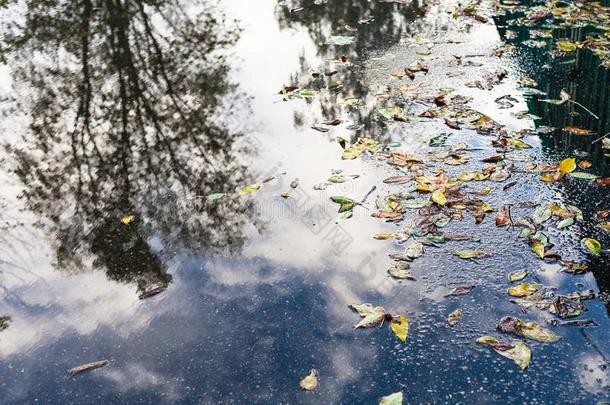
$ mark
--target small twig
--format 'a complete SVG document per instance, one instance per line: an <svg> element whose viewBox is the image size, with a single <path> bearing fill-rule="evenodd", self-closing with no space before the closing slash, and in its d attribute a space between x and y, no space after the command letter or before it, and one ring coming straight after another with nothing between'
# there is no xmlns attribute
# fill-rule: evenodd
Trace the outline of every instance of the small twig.
<svg viewBox="0 0 610 405"><path fill-rule="evenodd" d="M592 142L592 144L596 143L605 138L609 135L610 135L610 132L597 139Z"/></svg>
<svg viewBox="0 0 610 405"><path fill-rule="evenodd" d="M576 101L572 100L568 100L566 101L575 104L579 106L590 114L599 121L599 117L583 105Z"/></svg>

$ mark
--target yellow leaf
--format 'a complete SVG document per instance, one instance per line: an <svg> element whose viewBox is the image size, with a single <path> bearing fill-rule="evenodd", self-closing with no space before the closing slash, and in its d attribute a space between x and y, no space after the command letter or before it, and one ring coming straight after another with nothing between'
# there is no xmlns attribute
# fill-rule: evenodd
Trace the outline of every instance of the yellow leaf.
<svg viewBox="0 0 610 405"><path fill-rule="evenodd" d="M256 183L247 186L240 190L240 194L243 195L251 193L261 188L261 184Z"/></svg>
<svg viewBox="0 0 610 405"><path fill-rule="evenodd" d="M381 240L385 240L390 239L395 237L395 234L393 233L378 233L373 236L374 239Z"/></svg>
<svg viewBox="0 0 610 405"><path fill-rule="evenodd" d="M436 190L432 195L431 197L432 201L439 205L443 206L444 205L447 203L447 200L444 194L440 190Z"/></svg>
<svg viewBox="0 0 610 405"><path fill-rule="evenodd" d="M567 158L563 160L562 160L560 164L560 172L564 175L573 172L576 168L576 162L575 158Z"/></svg>
<svg viewBox="0 0 610 405"><path fill-rule="evenodd" d="M391 323L391 329L395 334L402 342L406 342L409 330L409 319L404 316L400 315L398 321L395 317Z"/></svg>
<svg viewBox="0 0 610 405"><path fill-rule="evenodd" d="M121 222L126 225L127 225L131 222L132 222L135 217L134 215L127 215L123 217L122 216Z"/></svg>
<svg viewBox="0 0 610 405"><path fill-rule="evenodd" d="M517 297L521 297L528 296L534 293L540 289L543 285L532 283L521 283L514 287L510 287L507 291L509 295Z"/></svg>
<svg viewBox="0 0 610 405"><path fill-rule="evenodd" d="M302 379L299 383L300 386L303 390L310 391L314 390L317 386L318 384L317 375L317 371L313 368L308 375Z"/></svg>
<svg viewBox="0 0 610 405"><path fill-rule="evenodd" d="M530 246L532 250L539 258L543 259L545 256L545 247L543 243L542 242L535 240L537 241L532 242Z"/></svg>

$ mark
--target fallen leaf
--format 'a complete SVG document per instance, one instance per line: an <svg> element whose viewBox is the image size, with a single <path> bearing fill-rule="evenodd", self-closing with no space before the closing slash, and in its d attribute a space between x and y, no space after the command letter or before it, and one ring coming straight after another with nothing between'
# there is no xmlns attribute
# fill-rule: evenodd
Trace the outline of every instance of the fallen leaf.
<svg viewBox="0 0 610 405"><path fill-rule="evenodd" d="M409 179L407 176L393 176L382 180L386 184L392 184L396 185L408 183Z"/></svg>
<svg viewBox="0 0 610 405"><path fill-rule="evenodd" d="M87 371L103 367L111 363L107 360L100 360L102 361L97 361L89 363L84 364L70 369L68 371L69 374L73 376L84 372Z"/></svg>
<svg viewBox="0 0 610 405"><path fill-rule="evenodd" d="M521 283L516 286L508 288L507 292L510 296L519 297L525 297L530 295L542 288L542 285L534 283Z"/></svg>
<svg viewBox="0 0 610 405"><path fill-rule="evenodd" d="M583 244L586 247L589 252L595 255L599 255L601 252L602 248L600 242L595 239L591 238L585 238L581 240Z"/></svg>
<svg viewBox="0 0 610 405"><path fill-rule="evenodd" d="M310 391L314 390L317 387L318 383L318 377L317 379L318 374L317 370L313 369L312 369L309 374L302 379L299 383L299 385L303 390Z"/></svg>
<svg viewBox="0 0 610 405"><path fill-rule="evenodd" d="M501 319L497 326L498 330L504 333L510 333L544 343L552 343L560 340L560 337L551 331L534 322L525 322L513 317L508 316Z"/></svg>
<svg viewBox="0 0 610 405"><path fill-rule="evenodd" d="M463 313L461 309L456 309L448 315L447 320L447 321L450 326L454 326L458 323L461 318Z"/></svg>
<svg viewBox="0 0 610 405"><path fill-rule="evenodd" d="M413 260L417 258L422 256L424 252L424 247L422 243L421 242L413 241L405 250L405 251L404 255L411 260Z"/></svg>
<svg viewBox="0 0 610 405"><path fill-rule="evenodd" d="M403 403L403 393L401 392L398 392L382 397L379 402L379 405L402 405Z"/></svg>
<svg viewBox="0 0 610 405"><path fill-rule="evenodd" d="M560 173L565 174L573 172L576 168L576 162L575 158L567 158L563 160L562 160L559 166Z"/></svg>
<svg viewBox="0 0 610 405"><path fill-rule="evenodd" d="M432 193L431 200L437 204L441 206L444 206L447 202L447 200L445 196L442 191L438 190L437 190Z"/></svg>
<svg viewBox="0 0 610 405"><path fill-rule="evenodd" d="M375 307L372 312L368 313L363 319L354 326L355 329L360 328L370 328L376 326L380 324L384 321L385 317L385 309L382 307Z"/></svg>
<svg viewBox="0 0 610 405"><path fill-rule="evenodd" d="M445 297L454 296L460 296L467 295L471 290L475 288L475 286L473 285L461 285L463 286L458 286L453 289L447 294L446 293Z"/></svg>
<svg viewBox="0 0 610 405"><path fill-rule="evenodd" d="M260 189L261 188L261 184L256 183L247 186L241 189L239 193L242 195L250 194L251 193Z"/></svg>
<svg viewBox="0 0 610 405"><path fill-rule="evenodd" d="M355 159L359 156L366 150L373 154L376 153L379 148L379 146L377 142L369 138L360 138L356 143L344 149L342 156L342 160L351 160Z"/></svg>
<svg viewBox="0 0 610 405"><path fill-rule="evenodd" d="M411 272L407 270L409 267L408 263L403 262L399 262L391 267L388 271L388 274L392 277L397 279L408 280L416 280Z"/></svg>
<svg viewBox="0 0 610 405"><path fill-rule="evenodd" d="M403 343L407 340L409 329L409 320L405 316L401 315L397 318L393 318L391 322L391 328L394 333Z"/></svg>
<svg viewBox="0 0 610 405"><path fill-rule="evenodd" d="M545 255L545 247L543 243L538 240L535 240L530 243L530 247L531 249L539 258L544 259Z"/></svg>
<svg viewBox="0 0 610 405"><path fill-rule="evenodd" d="M502 356L514 361L517 366L524 370L529 366L531 359L531 351L527 345L520 341L514 341L511 343L502 342L491 336L484 336L477 339L477 343L491 347L494 351Z"/></svg>
<svg viewBox="0 0 610 405"><path fill-rule="evenodd" d="M386 240L394 238L396 235L393 233L378 233L373 236L374 239L379 240Z"/></svg>
<svg viewBox="0 0 610 405"><path fill-rule="evenodd" d="M127 225L131 222L132 222L135 217L134 215L127 215L121 218L121 222L125 225Z"/></svg>
<svg viewBox="0 0 610 405"><path fill-rule="evenodd" d="M509 273L508 275L508 279L510 283L520 281L527 277L528 273L529 272L525 269L521 269L523 270L519 270Z"/></svg>

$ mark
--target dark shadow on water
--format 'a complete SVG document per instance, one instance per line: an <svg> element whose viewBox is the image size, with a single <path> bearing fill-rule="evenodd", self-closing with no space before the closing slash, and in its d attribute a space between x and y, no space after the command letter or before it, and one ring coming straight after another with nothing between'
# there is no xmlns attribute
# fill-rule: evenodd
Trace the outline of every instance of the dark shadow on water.
<svg viewBox="0 0 610 405"><path fill-rule="evenodd" d="M528 99L528 107L531 113L541 118L535 124L557 128L553 133L541 135L543 151L547 160L558 161L564 158L576 156L578 160L588 160L593 164L590 170L584 170L605 178L610 176L610 158L604 155L610 153L610 149L602 149L600 138L610 131L610 71L602 66L600 58L587 49L580 49L562 56L553 57L549 52L556 49L555 40L583 41L596 30L590 27L566 28L545 26L542 22L535 26L522 26L514 24L514 18L522 16L522 13L510 13L498 19L499 32L503 40L517 47L514 57L520 67L522 74L530 77L538 82L538 89L546 92L547 97ZM610 194L607 187L596 186L588 181L567 178L561 191L566 201L580 208L583 212L585 219L579 230L581 237L592 237L598 239L604 247L610 246L610 238L608 233L596 227L596 221L591 219L597 211L610 209ZM601 291L610 294L610 264L607 254L587 260L589 267L595 276L598 285ZM554 39L545 39L547 46L540 48L526 46L522 42L531 39L530 30L550 29ZM568 92L573 99L590 110L597 118L579 106L571 103L559 106L540 101L541 98L559 99L561 90ZM592 135L578 135L562 129L566 127L575 127L591 130ZM506 38L509 32L514 33L514 38ZM534 2L524 2L523 5L535 5ZM609 2L604 0L601 4L607 6ZM606 305L610 314L610 304Z"/></svg>

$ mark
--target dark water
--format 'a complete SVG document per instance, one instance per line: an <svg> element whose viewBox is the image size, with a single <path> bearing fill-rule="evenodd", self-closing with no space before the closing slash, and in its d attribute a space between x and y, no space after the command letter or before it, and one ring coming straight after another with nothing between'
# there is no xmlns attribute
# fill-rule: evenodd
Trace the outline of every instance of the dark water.
<svg viewBox="0 0 610 405"><path fill-rule="evenodd" d="M481 235L483 248L495 255L478 263L460 261L441 249L429 249L413 268L419 272L417 284L388 279L389 253L398 253L403 247L370 239L373 234L394 230L361 210L349 221L338 221L329 194L364 196L388 176L387 167L368 161L341 162L336 137L355 138L362 135L422 147L416 132L385 122L377 112L382 94L393 84L380 77L407 64L407 34L445 28L447 15L433 9L424 21L424 4L363 1L305 3L225 0L218 3L195 1L31 1L3 10L1 105L2 109L2 235L0 241L0 315L11 315L11 324L0 335L0 402L5 403L376 403L380 397L403 389L407 403L594 403L610 397L608 310L602 300L587 301L586 318L597 321L597 328L554 328L563 340L551 345L528 342L534 354L530 369L521 372L511 362L473 343L478 336L491 334L502 315L520 316L544 324L549 314L533 311L524 314L506 298L506 272L530 268L533 279L567 294L582 289L610 292L607 253L588 262L592 272L579 277L557 272L557 266L541 264L510 231L496 229L491 216L481 225L451 223L447 231ZM578 50L574 64L560 65L521 45L506 67L516 77L527 73L554 98L563 87L601 117L596 121L529 100L521 102L546 125L588 127L600 136L609 131L608 72L585 50ZM493 194L489 203L497 207L509 201L561 201L579 206L587 218L610 204L609 193L575 179L550 186L523 176L512 190ZM353 331L357 318L346 305L365 301L408 316L412 321L408 344L402 344L385 328ZM595 174L608 175L607 158L587 139L559 133L534 142L536 159L554 161L574 154L574 149L589 152ZM563 254L584 261L579 240L590 235L610 247L610 238L587 219L564 232L548 232ZM321 91L319 98L283 102L277 91L289 83ZM330 177L333 168L362 177L321 192L312 187ZM311 70L336 70L343 87L337 92L324 92L325 83L312 78ZM313 394L300 391L298 381L314 367L320 372L320 386ZM76 377L67 376L68 368L105 358L111 365ZM481 35L481 47L499 44L505 29L489 26ZM326 135L313 131L309 126L339 116L346 122ZM236 196L234 191L270 176L277 176L253 196ZM469 296L444 298L449 288L462 283L478 284ZM355 35L355 43L346 48L325 44L329 35ZM458 307L466 314L455 329L446 325L446 315ZM340 99L361 98L360 109L341 108ZM476 102L493 110L493 96L484 96ZM458 140L484 144L467 131ZM225 198L211 203L205 195L226 192ZM489 71L505 63L483 59ZM152 298L138 298L155 289L166 289ZM473 248L472 242L457 242L458 248ZM278 195L288 190L292 197L286 201ZM134 215L127 225L120 221L125 215ZM299 188L288 187L298 177ZM336 63L344 55L350 63Z"/></svg>

